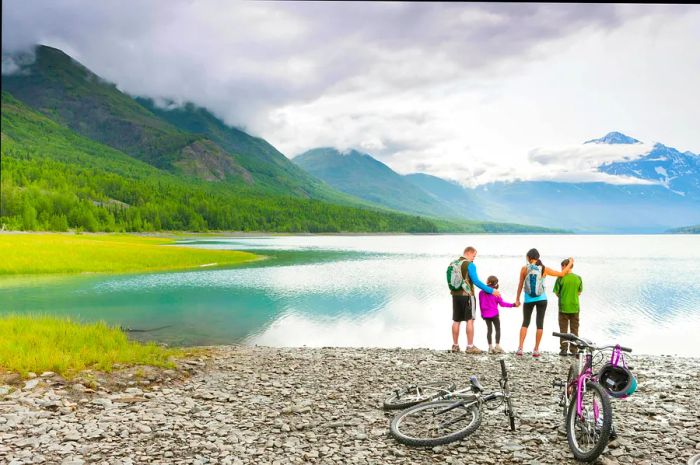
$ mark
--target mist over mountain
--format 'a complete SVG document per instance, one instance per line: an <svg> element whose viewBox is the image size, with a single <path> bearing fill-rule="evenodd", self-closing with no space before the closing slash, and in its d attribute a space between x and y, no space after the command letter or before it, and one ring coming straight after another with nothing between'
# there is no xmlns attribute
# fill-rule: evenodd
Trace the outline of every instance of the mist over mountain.
<svg viewBox="0 0 700 465"><path fill-rule="evenodd" d="M425 202L425 194L431 201L441 204L442 217L462 218L537 225L546 227L569 229L582 232L651 233L688 225L700 221L700 155L684 152L657 143L649 153L627 160L601 164L598 168L599 172L648 181L643 184L610 184L603 182L570 182L536 181L496 182L466 189L457 183L422 173L401 176L368 155L352 151L346 156L333 149L319 149L310 151L295 160L300 166L339 189L357 196L383 204L391 203L393 207L405 211L415 211L420 202L399 189L386 189L390 185L394 186L401 181L407 181L422 191L421 202ZM600 138L585 142L585 144L639 144L642 151L640 141L619 132L612 132Z"/></svg>

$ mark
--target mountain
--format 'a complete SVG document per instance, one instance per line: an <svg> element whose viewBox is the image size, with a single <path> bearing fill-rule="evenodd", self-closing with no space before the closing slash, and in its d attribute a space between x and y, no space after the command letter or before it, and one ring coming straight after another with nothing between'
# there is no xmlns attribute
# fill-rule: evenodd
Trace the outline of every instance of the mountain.
<svg viewBox="0 0 700 465"><path fill-rule="evenodd" d="M58 49L39 45L35 50L35 59L13 75L2 75L2 88L37 111L70 128L79 134L123 152L160 169L213 182L226 182L247 192L299 196L357 205L361 203L335 191L297 167L266 141L226 125L209 112L191 105L169 111L159 109L145 100L136 100L122 92Z"/></svg>
<svg viewBox="0 0 700 465"><path fill-rule="evenodd" d="M689 226L671 229L667 231L668 233L679 234L700 234L700 224L697 225Z"/></svg>
<svg viewBox="0 0 700 465"><path fill-rule="evenodd" d="M641 153L643 146L640 141L619 132L611 132L601 138L584 142L600 144L640 144L640 156L633 159L602 164L597 171L614 175L622 175L649 182L645 184L618 185L603 183L568 183L535 181L487 184L475 189L482 203L491 202L490 211L499 212L498 221L519 221L551 227L569 227L579 231L590 232L662 232L670 228L680 227L700 220L700 156L689 152L682 153L675 149L657 143L648 154Z"/></svg>
<svg viewBox="0 0 700 465"><path fill-rule="evenodd" d="M638 140L633 138L619 132L614 131L607 134L601 138L589 140L583 143L586 144L595 143L598 144L635 144L642 143Z"/></svg>
<svg viewBox="0 0 700 465"><path fill-rule="evenodd" d="M303 153L292 159L296 164L312 175L323 180L331 186L341 191L384 207L406 212L427 215L435 217L445 217L445 205L382 163L367 154L352 150L346 153L342 153L332 148L316 148Z"/></svg>
<svg viewBox="0 0 700 465"><path fill-rule="evenodd" d="M152 99L136 98L137 102L147 110L161 119L186 132L205 136L233 155L257 183L279 193L292 193L305 197L318 198L343 203L358 204L357 199L351 199L331 189L318 179L313 177L293 163L273 146L263 139L252 136L241 130L227 125L206 109L190 103L180 106L170 105L166 108L156 105Z"/></svg>
<svg viewBox="0 0 700 465"><path fill-rule="evenodd" d="M700 221L700 204L697 193L700 174L697 155L657 144L650 153L629 160L601 165L600 171L639 179L641 183L623 185L598 182L568 182L534 181L498 182L467 189L455 183L430 175L419 173L401 176L368 155L353 151L343 154L333 149L315 149L293 159L301 166L338 189L391 208L430 215L453 221L471 220L536 225L545 228L595 233L613 232L620 233L654 233ZM641 151L649 149L636 139L617 132L612 132L603 137L586 142L600 144L639 144ZM404 187L406 181L419 190L421 195Z"/></svg>
<svg viewBox="0 0 700 465"><path fill-rule="evenodd" d="M476 188L477 197L491 203L493 211L497 213L496 219L500 221L521 222L549 227L560 227L582 232L648 233L661 232L669 228L686 224L690 221L700 221L700 210L698 203L681 197L662 186L630 185L615 185L604 183L569 183L536 181L506 183L502 182L483 185Z"/></svg>
<svg viewBox="0 0 700 465"><path fill-rule="evenodd" d="M419 173L405 175L404 178L420 189L427 193L434 199L449 207L450 211L454 212L454 215L462 218L481 219L485 219L490 217L486 210L483 200L478 198L474 191L470 189L466 189L455 182L450 181L431 175Z"/></svg>
<svg viewBox="0 0 700 465"><path fill-rule="evenodd" d="M655 182L679 195L700 200L700 155L689 152L682 153L675 149L662 144L656 143L648 154L634 160L609 163L599 166L599 171L616 175L623 175Z"/></svg>
<svg viewBox="0 0 700 465"><path fill-rule="evenodd" d="M89 231L218 230L302 232L359 232L374 231L437 232L434 222L421 218L397 213L337 205L317 200L258 193L248 194L221 182L211 182L160 169L123 152L86 137L34 110L3 90L2 95L0 160L2 165L0 188L0 222L4 228L27 230L66 230L70 228Z"/></svg>

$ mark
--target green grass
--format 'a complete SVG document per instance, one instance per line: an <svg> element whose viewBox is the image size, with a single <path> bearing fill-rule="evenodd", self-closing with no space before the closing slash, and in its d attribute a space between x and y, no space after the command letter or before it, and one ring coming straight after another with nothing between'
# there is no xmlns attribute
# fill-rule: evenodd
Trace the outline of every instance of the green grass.
<svg viewBox="0 0 700 465"><path fill-rule="evenodd" d="M70 320L46 316L26 316L9 315L0 318L0 371L18 372L25 377L30 371L39 374L48 370L69 378L86 369L92 369L107 372L111 371L115 364L130 366L145 365L168 368L174 368L173 358L183 354L181 350L164 348L151 343L145 344L129 341L124 333L119 329L110 327L104 323L82 324Z"/></svg>
<svg viewBox="0 0 700 465"><path fill-rule="evenodd" d="M222 250L210 250L167 245L176 243L173 239L130 235L106 234L102 235L41 233L37 234L8 234L0 234L0 276L93 272L117 273L172 270L211 266L235 265L259 259L257 255L245 252Z"/></svg>

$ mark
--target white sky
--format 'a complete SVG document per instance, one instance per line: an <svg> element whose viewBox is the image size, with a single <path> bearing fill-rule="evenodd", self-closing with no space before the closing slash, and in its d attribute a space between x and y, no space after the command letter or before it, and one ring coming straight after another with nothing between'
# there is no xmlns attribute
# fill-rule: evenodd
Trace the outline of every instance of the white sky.
<svg viewBox="0 0 700 465"><path fill-rule="evenodd" d="M3 51L17 51L38 43L59 47L129 94L188 101L207 107L228 122L267 139L289 157L318 146L351 147L368 152L402 173L425 172L471 184L507 179L614 180L595 173L598 163L630 155L629 148L581 146L582 142L616 130L648 143L658 142L700 154L700 134L697 114L700 107L700 6L633 5L326 3L191 1L111 1L67 0L62 2L13 0L3 2Z"/></svg>

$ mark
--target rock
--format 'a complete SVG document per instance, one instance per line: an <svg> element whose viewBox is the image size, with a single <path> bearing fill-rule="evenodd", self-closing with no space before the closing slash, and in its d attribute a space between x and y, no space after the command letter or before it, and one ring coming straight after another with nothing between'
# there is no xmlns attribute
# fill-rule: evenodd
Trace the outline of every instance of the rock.
<svg viewBox="0 0 700 465"><path fill-rule="evenodd" d="M39 384L40 380L36 378L36 376L35 375L34 379L31 379L26 382L24 388L26 390L31 390L33 389Z"/></svg>

